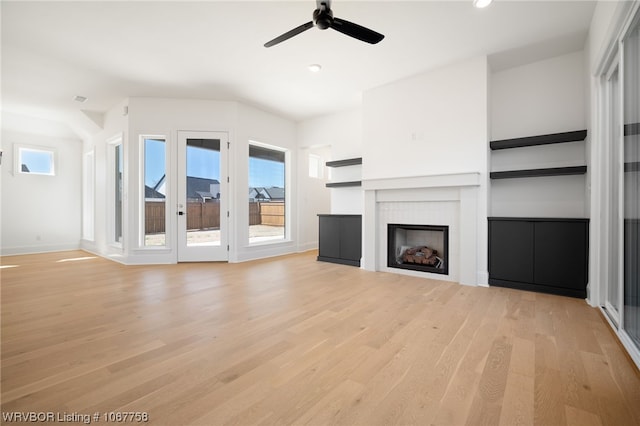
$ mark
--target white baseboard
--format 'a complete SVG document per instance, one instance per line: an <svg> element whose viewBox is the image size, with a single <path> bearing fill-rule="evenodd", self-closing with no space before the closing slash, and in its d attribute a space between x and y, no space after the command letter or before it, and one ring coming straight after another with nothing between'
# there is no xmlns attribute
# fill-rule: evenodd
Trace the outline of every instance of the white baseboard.
<svg viewBox="0 0 640 426"><path fill-rule="evenodd" d="M314 241L316 242L311 242L299 244L298 247L298 252L304 252L318 249L318 241Z"/></svg>
<svg viewBox="0 0 640 426"><path fill-rule="evenodd" d="M70 243L50 245L31 246L13 247L4 247L0 248L0 255L3 256L18 255L31 254L44 253L66 251L76 250L80 250L81 246L80 241L76 243Z"/></svg>

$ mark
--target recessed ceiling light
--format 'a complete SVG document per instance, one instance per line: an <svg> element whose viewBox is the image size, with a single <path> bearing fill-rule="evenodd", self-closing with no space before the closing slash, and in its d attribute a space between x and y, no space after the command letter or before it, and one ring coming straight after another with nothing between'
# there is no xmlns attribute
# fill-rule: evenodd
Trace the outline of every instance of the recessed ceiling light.
<svg viewBox="0 0 640 426"><path fill-rule="evenodd" d="M491 4L493 0L473 0L473 5L477 8L484 8L490 5Z"/></svg>
<svg viewBox="0 0 640 426"><path fill-rule="evenodd" d="M78 102L83 103L87 101L88 99L87 97L78 95L76 96L75 96L74 100Z"/></svg>
<svg viewBox="0 0 640 426"><path fill-rule="evenodd" d="M308 66L308 69L312 72L319 72L322 68L323 67L319 64L312 64Z"/></svg>

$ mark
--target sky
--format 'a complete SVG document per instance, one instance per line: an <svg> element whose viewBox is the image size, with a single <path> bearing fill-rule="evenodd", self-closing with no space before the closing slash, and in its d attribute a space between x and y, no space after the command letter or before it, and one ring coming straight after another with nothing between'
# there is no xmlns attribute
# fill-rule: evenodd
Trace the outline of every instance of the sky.
<svg viewBox="0 0 640 426"><path fill-rule="evenodd" d="M187 176L220 180L220 155L218 151L188 146L187 153ZM260 159L249 158L249 187L284 187L284 163ZM165 173L166 156L165 151L165 142L146 138L145 151L145 185L153 188Z"/></svg>
<svg viewBox="0 0 640 426"><path fill-rule="evenodd" d="M55 170L52 170L53 164L53 152L27 149L22 148L20 151L20 162L27 166L30 173L50 174Z"/></svg>

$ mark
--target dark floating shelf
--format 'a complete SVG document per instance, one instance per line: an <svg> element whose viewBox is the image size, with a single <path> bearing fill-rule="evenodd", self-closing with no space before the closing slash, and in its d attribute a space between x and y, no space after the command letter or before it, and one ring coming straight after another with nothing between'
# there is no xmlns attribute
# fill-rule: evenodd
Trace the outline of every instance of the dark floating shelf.
<svg viewBox="0 0 640 426"><path fill-rule="evenodd" d="M625 173L630 172L636 172L640 171L640 162L628 162L624 164L624 171Z"/></svg>
<svg viewBox="0 0 640 426"><path fill-rule="evenodd" d="M640 123L633 123L629 124L625 124L624 127L624 136L640 135Z"/></svg>
<svg viewBox="0 0 640 426"><path fill-rule="evenodd" d="M498 179L521 178L534 177L557 176L578 175L585 174L587 170L587 166L576 166L572 167L549 168L541 169L517 170L510 171L490 172L490 179Z"/></svg>
<svg viewBox="0 0 640 426"><path fill-rule="evenodd" d="M356 165L362 164L362 158L353 158L349 159L341 160L326 162L326 166L329 167L340 167Z"/></svg>
<svg viewBox="0 0 640 426"><path fill-rule="evenodd" d="M499 140L490 142L490 146L491 150L497 150L532 146L554 144L581 141L585 139L587 135L587 130L580 130L578 131L574 131L559 133L511 139Z"/></svg>
<svg viewBox="0 0 640 426"><path fill-rule="evenodd" d="M361 181L351 181L349 182L340 182L326 183L326 187L330 188L349 187L358 187L362 185Z"/></svg>

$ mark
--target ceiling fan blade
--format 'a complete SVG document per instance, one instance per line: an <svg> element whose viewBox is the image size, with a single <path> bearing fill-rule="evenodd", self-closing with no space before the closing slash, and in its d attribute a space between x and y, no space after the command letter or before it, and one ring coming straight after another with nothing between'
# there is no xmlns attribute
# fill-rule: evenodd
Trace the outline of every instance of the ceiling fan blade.
<svg viewBox="0 0 640 426"><path fill-rule="evenodd" d="M375 44L381 41L384 37L384 35L372 30L354 23L338 18L333 17L333 22L331 28L337 31L357 39L371 44Z"/></svg>
<svg viewBox="0 0 640 426"><path fill-rule="evenodd" d="M270 47L280 43L301 33L313 27L314 23L310 21L291 30L283 34L264 44L264 47Z"/></svg>

